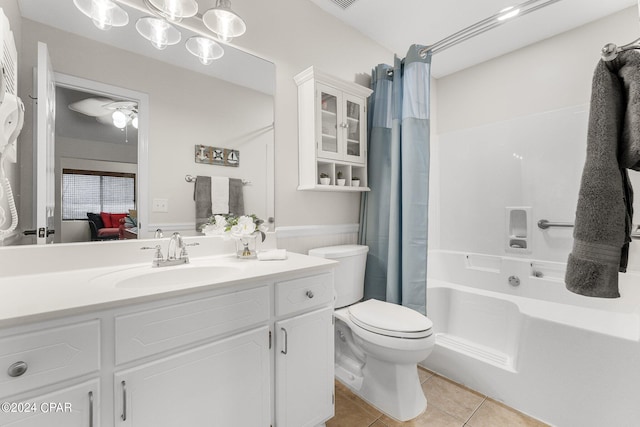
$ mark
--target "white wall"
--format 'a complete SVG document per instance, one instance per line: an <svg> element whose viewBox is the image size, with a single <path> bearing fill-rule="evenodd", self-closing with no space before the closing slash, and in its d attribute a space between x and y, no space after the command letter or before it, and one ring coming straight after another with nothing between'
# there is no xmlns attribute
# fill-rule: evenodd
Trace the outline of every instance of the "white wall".
<svg viewBox="0 0 640 427"><path fill-rule="evenodd" d="M298 175L297 90L293 77L311 65L346 80L369 84L371 69L379 63L388 63L393 60L393 54L325 12L309 1L289 0L262 1L258 0L235 1L233 7L246 21L248 29L246 34L233 41L239 46L255 52L276 64L276 85L275 108L276 125L275 180L276 193L275 205L277 226L290 226L314 224L350 224L359 222L359 194L297 191Z"/></svg>
<svg viewBox="0 0 640 427"><path fill-rule="evenodd" d="M531 206L533 210L533 252L524 256L547 260L565 262L572 245L571 230L554 229L542 232L534 224L542 217L552 221L573 221L586 146L586 127L593 71L600 58L600 49L607 43L625 44L638 37L638 10L634 7L471 68L437 80L437 98L439 161L439 217L440 248L502 255L506 255L504 241L506 232L504 207L509 206ZM637 239L632 245L630 268L640 270L640 252ZM631 171L636 187L640 189L640 173ZM636 224L640 221L636 202Z"/></svg>

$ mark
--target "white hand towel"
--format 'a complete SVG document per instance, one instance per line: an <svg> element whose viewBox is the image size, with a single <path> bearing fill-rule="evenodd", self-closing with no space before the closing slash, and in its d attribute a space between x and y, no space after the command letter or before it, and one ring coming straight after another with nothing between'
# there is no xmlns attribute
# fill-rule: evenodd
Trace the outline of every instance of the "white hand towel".
<svg viewBox="0 0 640 427"><path fill-rule="evenodd" d="M287 253L286 249L275 249L273 250L265 251L257 253L257 257L259 261L276 260L287 260Z"/></svg>
<svg viewBox="0 0 640 427"><path fill-rule="evenodd" d="M221 214L229 214L229 177L212 176L211 179L211 189L212 211L212 215Z"/></svg>

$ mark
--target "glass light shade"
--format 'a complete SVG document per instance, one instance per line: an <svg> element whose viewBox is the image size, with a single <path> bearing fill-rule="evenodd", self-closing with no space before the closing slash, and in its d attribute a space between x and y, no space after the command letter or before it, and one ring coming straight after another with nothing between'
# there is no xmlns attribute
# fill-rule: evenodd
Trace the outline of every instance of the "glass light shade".
<svg viewBox="0 0 640 427"><path fill-rule="evenodd" d="M136 115L135 114L131 121L132 126L136 129L138 129L138 116Z"/></svg>
<svg viewBox="0 0 640 427"><path fill-rule="evenodd" d="M76 7L85 15L92 19L93 22L96 27L102 30L107 30L114 26L118 27L128 24L129 18L125 10L110 0L73 0Z"/></svg>
<svg viewBox="0 0 640 427"><path fill-rule="evenodd" d="M231 2L228 0L216 0L216 7L215 7L206 11L203 16L203 21L207 28L214 32L221 37L221 40L228 41L245 33L246 29L246 24L231 8Z"/></svg>
<svg viewBox="0 0 640 427"><path fill-rule="evenodd" d="M159 12L166 18L172 21L180 21L181 19L195 16L198 10L198 5L195 0L148 0L151 5L158 9Z"/></svg>
<svg viewBox="0 0 640 427"><path fill-rule="evenodd" d="M223 48L216 42L206 37L198 36L193 36L187 40L186 45L187 50L198 58L203 65L209 65L215 60L223 56L224 52Z"/></svg>
<svg viewBox="0 0 640 427"><path fill-rule="evenodd" d="M117 128L122 129L126 127L127 125L128 120L128 116L123 112L119 110L117 110L113 112L112 117L113 123Z"/></svg>
<svg viewBox="0 0 640 427"><path fill-rule="evenodd" d="M177 44L181 38L181 33L164 19L149 17L142 17L136 23L136 28L140 35L150 41L154 47L160 50L164 49L169 45Z"/></svg>

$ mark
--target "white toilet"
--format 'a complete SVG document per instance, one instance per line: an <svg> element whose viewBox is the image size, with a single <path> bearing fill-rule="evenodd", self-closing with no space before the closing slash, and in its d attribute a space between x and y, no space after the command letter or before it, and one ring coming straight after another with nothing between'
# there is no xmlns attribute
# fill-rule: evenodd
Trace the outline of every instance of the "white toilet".
<svg viewBox="0 0 640 427"><path fill-rule="evenodd" d="M368 247L359 245L342 245L309 250L309 255L332 259L340 262L335 271L334 281L337 297L335 307L335 367L337 379L362 398L396 420L405 421L420 415L426 408L427 403L418 378L417 363L425 359L432 351L435 341L432 331L432 322L425 316L409 308L372 299L361 302L364 290L364 276Z"/></svg>

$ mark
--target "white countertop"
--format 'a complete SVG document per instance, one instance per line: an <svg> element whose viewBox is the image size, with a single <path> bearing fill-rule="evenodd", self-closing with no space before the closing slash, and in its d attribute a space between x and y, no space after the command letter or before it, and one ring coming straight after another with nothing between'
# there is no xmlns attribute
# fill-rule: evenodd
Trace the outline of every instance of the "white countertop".
<svg viewBox="0 0 640 427"><path fill-rule="evenodd" d="M46 320L134 303L138 303L197 292L244 284L258 280L273 281L276 276L285 278L297 274L330 271L334 261L292 253L288 253L288 259L273 261L242 260L230 255L192 257L190 264L170 267L151 267L151 262L129 264L97 268L89 268L33 274L23 274L0 278L0 327L10 326ZM175 277L183 273L172 273L181 269L187 277L191 273L200 278L184 283L166 283L159 285L140 286L126 279L136 276L166 272ZM221 273L217 275L216 270L209 274L209 268L219 268Z"/></svg>

